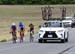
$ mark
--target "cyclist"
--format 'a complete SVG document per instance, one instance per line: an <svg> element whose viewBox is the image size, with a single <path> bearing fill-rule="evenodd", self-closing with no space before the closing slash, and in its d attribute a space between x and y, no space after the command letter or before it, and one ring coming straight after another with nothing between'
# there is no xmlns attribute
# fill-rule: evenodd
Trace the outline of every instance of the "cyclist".
<svg viewBox="0 0 75 54"><path fill-rule="evenodd" d="M20 39L20 43L24 41L23 38L24 38L24 34L25 28L24 30L24 25L21 21L19 24L19 29Z"/></svg>
<svg viewBox="0 0 75 54"><path fill-rule="evenodd" d="M14 23L12 23L11 28L11 32L10 32L12 35L12 39L13 43L16 43L17 38L16 31L17 27L16 29L16 24Z"/></svg>
<svg viewBox="0 0 75 54"><path fill-rule="evenodd" d="M30 42L33 42L34 36L33 38L34 30L34 25L31 23L29 24L30 30L29 29L30 35Z"/></svg>

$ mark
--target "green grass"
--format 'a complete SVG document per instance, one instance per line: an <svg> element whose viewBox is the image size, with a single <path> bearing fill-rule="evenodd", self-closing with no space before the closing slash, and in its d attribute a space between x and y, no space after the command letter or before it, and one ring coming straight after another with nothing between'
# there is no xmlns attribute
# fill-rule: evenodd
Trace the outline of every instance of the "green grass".
<svg viewBox="0 0 75 54"><path fill-rule="evenodd" d="M8 42L6 41L8 40L4 39L0 41L1 42Z"/></svg>

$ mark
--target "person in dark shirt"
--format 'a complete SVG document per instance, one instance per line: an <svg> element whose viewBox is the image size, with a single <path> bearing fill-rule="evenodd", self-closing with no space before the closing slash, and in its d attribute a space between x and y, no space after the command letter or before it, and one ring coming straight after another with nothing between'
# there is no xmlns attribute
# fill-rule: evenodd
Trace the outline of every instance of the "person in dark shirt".
<svg viewBox="0 0 75 54"><path fill-rule="evenodd" d="M33 39L34 30L34 26L31 22L29 25L30 31L29 29L30 35L30 42L33 42L34 37Z"/></svg>

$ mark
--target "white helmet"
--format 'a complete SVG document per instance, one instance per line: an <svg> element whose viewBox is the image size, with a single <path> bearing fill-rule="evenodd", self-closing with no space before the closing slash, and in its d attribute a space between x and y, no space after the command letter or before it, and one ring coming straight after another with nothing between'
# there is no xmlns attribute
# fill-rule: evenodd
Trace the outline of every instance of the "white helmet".
<svg viewBox="0 0 75 54"><path fill-rule="evenodd" d="M17 25L14 23L12 23L12 25Z"/></svg>

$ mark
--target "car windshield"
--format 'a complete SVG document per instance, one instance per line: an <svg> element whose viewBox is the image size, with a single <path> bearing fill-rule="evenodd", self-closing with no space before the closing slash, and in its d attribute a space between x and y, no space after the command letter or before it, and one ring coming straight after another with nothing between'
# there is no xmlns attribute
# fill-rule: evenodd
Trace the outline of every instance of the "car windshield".
<svg viewBox="0 0 75 54"><path fill-rule="evenodd" d="M43 25L43 27L62 27L62 23L57 21L58 22L45 22Z"/></svg>

